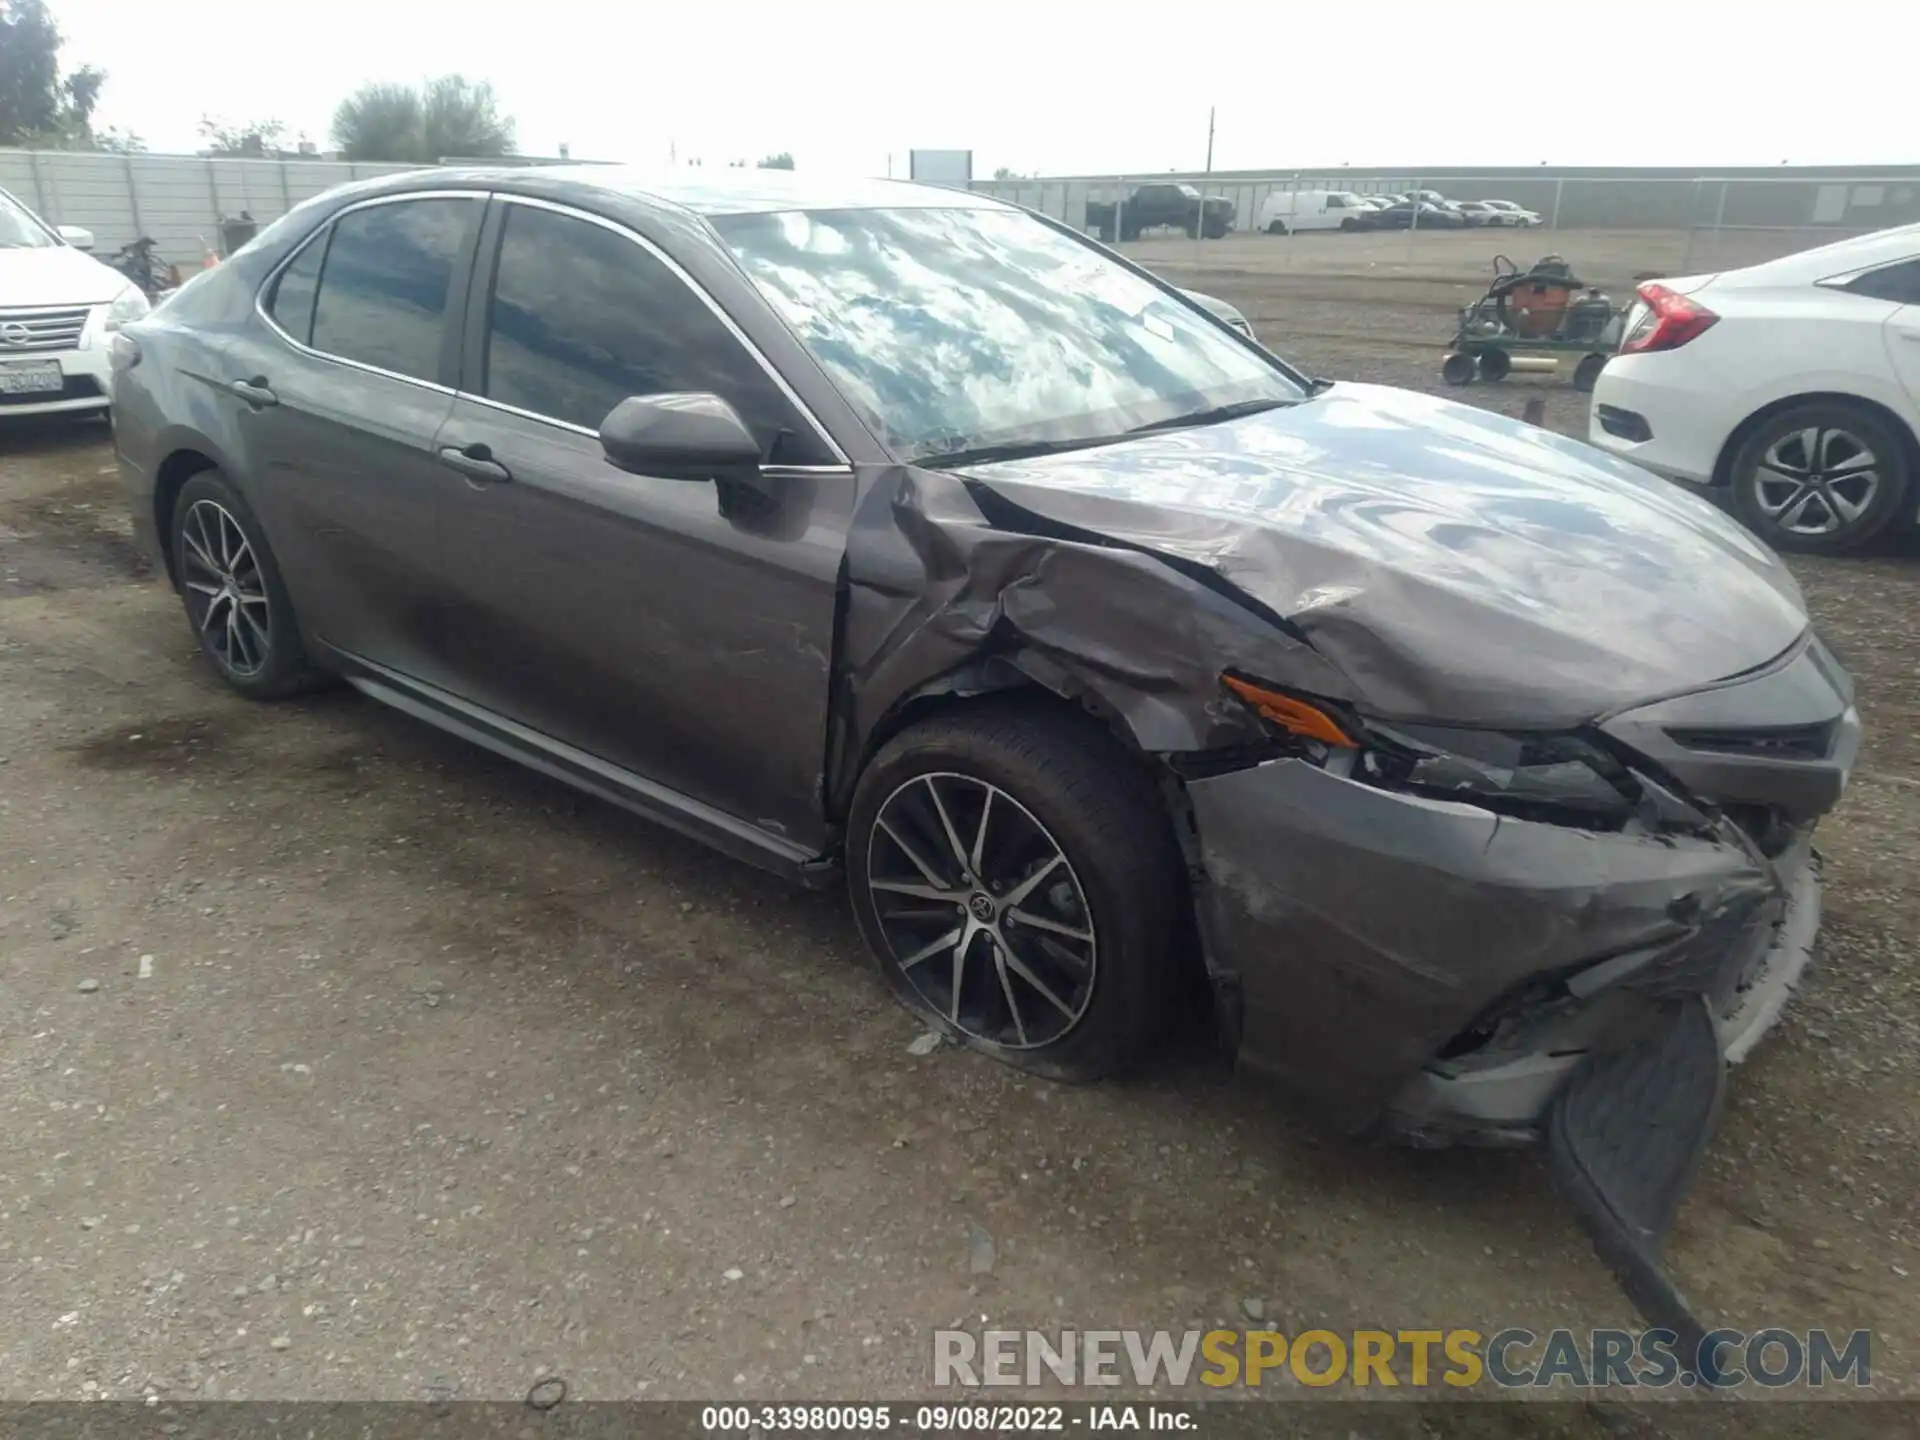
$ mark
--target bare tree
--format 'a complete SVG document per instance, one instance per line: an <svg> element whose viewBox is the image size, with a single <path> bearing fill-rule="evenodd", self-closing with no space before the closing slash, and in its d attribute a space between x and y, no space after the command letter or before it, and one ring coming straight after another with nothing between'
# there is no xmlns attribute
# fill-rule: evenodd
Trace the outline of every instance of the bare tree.
<svg viewBox="0 0 1920 1440"><path fill-rule="evenodd" d="M764 157L758 162L756 168L762 169L781 170L791 171L795 169L794 159L791 152L784 151Z"/></svg>

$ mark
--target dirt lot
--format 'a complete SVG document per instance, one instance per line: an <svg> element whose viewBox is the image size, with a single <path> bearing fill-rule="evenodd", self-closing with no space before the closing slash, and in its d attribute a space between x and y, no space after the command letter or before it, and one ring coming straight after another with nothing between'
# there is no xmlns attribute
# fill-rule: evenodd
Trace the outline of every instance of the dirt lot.
<svg viewBox="0 0 1920 1440"><path fill-rule="evenodd" d="M11 425L0 431L0 1295L0 1397L519 1397L543 1371L566 1376L576 1397L872 1396L923 1393L934 1325L1167 1327L1240 1322L1250 1298L1280 1327L1629 1325L1632 1315L1528 1156L1407 1153L1335 1142L1201 1053L1177 1055L1143 1084L1076 1090L1033 1081L962 1052L908 1053L917 1029L869 973L841 897L803 895L349 694L265 708L229 696L198 659L172 596L139 569L99 425ZM1825 830L1829 915L1816 976L1771 1041L1734 1078L1727 1117L1671 1247L1674 1270L1697 1306L1735 1327L1872 1327L1881 1393L1912 1393L1920 1350L1916 951L1920 922L1920 566L1899 557L1797 566L1827 636L1856 669L1870 742L1851 794ZM1470 236L1249 238L1136 246L1173 278L1241 304L1269 342L1320 374L1436 388L1440 345L1494 245ZM1642 270L1674 269L1673 237L1561 236L1553 246L1616 295ZM1458 393L1513 414L1537 390L1558 428L1580 431L1585 407L1567 387L1528 380ZM1558 1411L1559 1434L1693 1433L1694 1422ZM1356 1434L1423 1434L1405 1410L1354 1415ZM1518 259L1548 247L1510 235Z"/></svg>

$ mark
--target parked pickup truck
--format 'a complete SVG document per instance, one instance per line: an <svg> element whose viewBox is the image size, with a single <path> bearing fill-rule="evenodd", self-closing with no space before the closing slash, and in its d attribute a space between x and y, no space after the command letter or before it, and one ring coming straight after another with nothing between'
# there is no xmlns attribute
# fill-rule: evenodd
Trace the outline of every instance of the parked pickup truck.
<svg viewBox="0 0 1920 1440"><path fill-rule="evenodd" d="M1104 241L1137 239L1145 230L1164 227L1182 228L1190 237L1221 238L1233 228L1236 212L1233 202L1222 197L1203 198L1194 186L1182 183L1152 183L1137 187L1121 206L1089 200L1086 206L1086 227ZM1121 211L1116 225L1116 207Z"/></svg>

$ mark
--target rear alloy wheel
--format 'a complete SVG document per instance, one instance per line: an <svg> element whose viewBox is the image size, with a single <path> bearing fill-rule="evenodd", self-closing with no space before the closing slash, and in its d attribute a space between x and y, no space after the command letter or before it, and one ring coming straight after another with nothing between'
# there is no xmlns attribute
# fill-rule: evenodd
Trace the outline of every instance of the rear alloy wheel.
<svg viewBox="0 0 1920 1440"><path fill-rule="evenodd" d="M1877 540L1902 513L1910 481L1907 451L1889 425L1865 408L1841 402L1818 402L1794 407L1760 426L1741 448L1731 467L1732 507L1747 526L1776 549L1809 553L1844 553L1862 550Z"/></svg>
<svg viewBox="0 0 1920 1440"><path fill-rule="evenodd" d="M174 502L171 536L174 571L188 618L202 649L231 687L252 698L274 700L316 688L325 678L306 658L290 601L259 523L241 495L218 471L208 470L189 478Z"/></svg>
<svg viewBox="0 0 1920 1440"><path fill-rule="evenodd" d="M931 720L895 736L869 766L856 793L846 844L850 890L859 922L888 982L903 1001L949 1036L1008 1063L1062 1080L1088 1080L1132 1069L1147 1055L1169 1005L1179 926L1181 869L1163 805L1141 767L1092 726L1036 706L994 705Z"/></svg>

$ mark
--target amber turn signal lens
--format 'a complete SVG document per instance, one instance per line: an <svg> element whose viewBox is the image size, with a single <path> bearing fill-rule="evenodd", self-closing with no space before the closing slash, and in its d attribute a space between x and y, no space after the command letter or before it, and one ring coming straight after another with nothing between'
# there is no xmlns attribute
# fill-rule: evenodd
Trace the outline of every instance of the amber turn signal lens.
<svg viewBox="0 0 1920 1440"><path fill-rule="evenodd" d="M1356 749L1359 745L1334 718L1312 704L1231 675L1222 675L1222 683L1236 696L1251 706L1265 719L1292 734L1340 748Z"/></svg>

